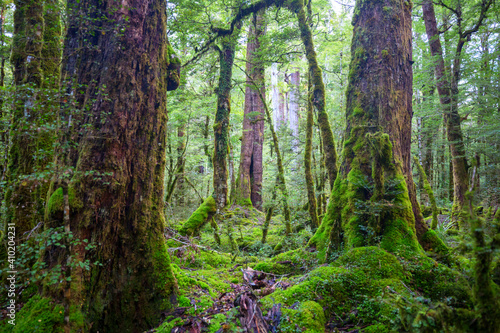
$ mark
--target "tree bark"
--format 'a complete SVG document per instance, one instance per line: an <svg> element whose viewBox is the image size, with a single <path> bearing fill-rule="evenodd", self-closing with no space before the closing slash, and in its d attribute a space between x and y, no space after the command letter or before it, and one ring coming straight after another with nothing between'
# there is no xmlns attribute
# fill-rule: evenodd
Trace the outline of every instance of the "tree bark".
<svg viewBox="0 0 500 333"><path fill-rule="evenodd" d="M226 36L221 39L221 46L217 48L219 55L220 72L219 77L219 85L217 89L217 108L214 127L214 149L213 160L214 176L213 180L214 190L214 197L218 212L226 206L228 197L228 182L227 159L229 144L229 119L231 108L231 100L230 102L232 83L232 72L236 46L239 33L239 29L231 35Z"/></svg>
<svg viewBox="0 0 500 333"><path fill-rule="evenodd" d="M411 4L401 0L391 0L385 2L357 1L353 19L354 32L351 49L352 58L350 66L347 93L347 119L346 140L344 144L344 156L325 217L320 227L308 244L317 248L323 256L328 257L327 249L336 251L343 246L347 248L377 244L389 252L405 255L413 255L421 251L416 235L428 236L425 224L418 225L416 218L420 214L415 192L410 165L411 124L412 114L412 59Z"/></svg>
<svg viewBox="0 0 500 333"><path fill-rule="evenodd" d="M289 93L289 109L288 107L289 115L289 126L291 130L292 136L292 148L294 152L298 152L299 127L299 97L300 89L299 91L300 83L300 73L298 70L291 73L290 78L290 83L291 85Z"/></svg>
<svg viewBox="0 0 500 333"><path fill-rule="evenodd" d="M312 173L311 161L312 151L313 128L314 122L313 108L312 101L312 84L310 76L308 79L308 99L307 114L306 137L304 157L305 175L308 199L308 208L311 220L312 227L319 227L319 222L317 212L317 206L314 183L314 179Z"/></svg>
<svg viewBox="0 0 500 333"><path fill-rule="evenodd" d="M146 330L158 324L162 313L171 308L176 299L176 285L163 235L164 221L163 187L166 158L166 91L178 88L180 63L167 40L165 2L158 0L130 0L126 6L111 0L70 0L67 5L69 26L65 43L62 77L67 97L62 106L61 121L67 130L63 138L67 150L62 151L58 160L64 173L49 201L48 216L53 225L62 225L81 241L85 240L99 246L89 250L84 241L67 249L75 262L92 262L88 268L67 266L68 255L45 256L49 266L63 265L72 279L64 290L65 284L45 286L45 295L64 300L69 316L83 317L83 322L74 321L68 324L70 330L94 332L136 332Z"/></svg>
<svg viewBox="0 0 500 333"><path fill-rule="evenodd" d="M424 20L428 39L432 56L435 58L435 68L436 84L443 110L447 131L447 135L451 151L453 168L453 180L454 186L453 207L452 216L457 219L465 204L469 180L468 173L468 166L466 158L464 142L462 133L460 116L458 112L458 95L459 91L458 84L460 80L461 68L461 57L465 44L472 34L478 30L486 16L488 10L492 3L491 0L482 3L480 15L476 23L472 29L463 31L461 24L462 20L462 11L458 2L456 11L459 34L458 42L455 51L451 73L447 73L444 62L443 52L439 36L433 3L429 0L425 0L422 4Z"/></svg>
<svg viewBox="0 0 500 333"><path fill-rule="evenodd" d="M5 197L7 210L6 215L6 223L16 223L17 242L20 242L26 232L30 231L43 217L40 188L43 184L37 177L37 173L44 171L47 160L45 155L39 160L39 144L45 147L40 134L36 129L40 126L45 126L43 116L45 111L37 101L42 82L41 60L41 54L43 43L43 4L35 0L28 0L24 1L15 1L16 9L14 15L14 36L11 60L14 66L14 83L16 87L16 93L10 135L11 142L7 172L8 187Z"/></svg>
<svg viewBox="0 0 500 333"><path fill-rule="evenodd" d="M237 188L238 194L236 197L237 203L244 205L252 204L255 208L262 210L262 183L263 171L262 156L263 148L265 111L260 95L265 99L265 77L264 66L258 55L260 51L260 43L259 39L264 35L266 26L264 20L263 10L254 14L251 22L248 36L246 60L247 83L245 91L245 101L243 127L243 133L241 147L239 171Z"/></svg>
<svg viewBox="0 0 500 333"><path fill-rule="evenodd" d="M313 105L317 111L318 117L318 121L321 133L325 155L325 163L327 168L331 189L336 179L338 170L337 163L337 155L333 135L326 110L325 89L323 81L322 72L318 64L311 31L307 23L305 11L303 4L299 8L295 9L301 34L301 38L305 48L305 51L308 62L309 72L313 85L313 95L312 99Z"/></svg>

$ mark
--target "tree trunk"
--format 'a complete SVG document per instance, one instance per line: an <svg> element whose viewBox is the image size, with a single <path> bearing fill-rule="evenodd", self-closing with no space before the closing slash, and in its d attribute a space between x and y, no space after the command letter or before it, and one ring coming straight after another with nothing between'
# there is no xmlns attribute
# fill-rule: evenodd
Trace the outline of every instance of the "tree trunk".
<svg viewBox="0 0 500 333"><path fill-rule="evenodd" d="M466 200L465 194L467 192L469 180L468 173L468 166L466 158L465 149L458 110L458 83L460 79L461 67L461 55L466 42L470 35L478 29L481 24L492 1L482 3L481 14L474 28L463 33L459 25L459 36L457 45L455 51L451 73L447 72L445 67L443 53L439 37L439 33L435 16L433 3L429 0L425 0L422 5L423 11L423 15L432 56L436 58L435 67L436 84L440 98L440 102L443 107L444 117L447 130L447 135L451 150L453 169L453 182L454 186L453 207L452 215L456 219L463 208ZM458 17L459 23L462 18Z"/></svg>
<svg viewBox="0 0 500 333"><path fill-rule="evenodd" d="M310 74L313 86L313 95L312 99L313 105L317 111L318 117L318 121L321 133L325 155L325 162L328 173L330 184L332 189L336 178L338 170L337 163L337 155L333 135L326 110L325 89L323 81L322 72L318 64L311 31L307 23L304 7L301 5L299 9L297 9L297 16L301 34L301 38L304 45Z"/></svg>
<svg viewBox="0 0 500 333"><path fill-rule="evenodd" d="M352 58L350 66L347 93L347 125L343 159L326 214L319 229L308 244L316 247L324 258L328 256L327 249L337 251L343 246L347 248L376 244L388 251L402 255L412 255L421 251L416 235L428 236L426 226L422 223L416 228L416 215L421 216L416 198L410 165L410 148L412 108L412 79L411 4L402 0L392 0L384 2L357 1L353 19L354 32L351 49Z"/></svg>
<svg viewBox="0 0 500 333"><path fill-rule="evenodd" d="M25 233L31 230L39 221L43 220L43 206L40 201L42 196L40 189L43 184L37 177L45 168L47 161L46 157L39 159L39 144L45 145L41 140L43 138L37 130L38 126L45 126L43 115L45 111L37 101L42 82L41 60L41 54L43 43L43 4L37 0L15 1L16 9L14 15L14 37L11 61L14 66L14 83L16 87L16 98L14 106L10 136L11 142L7 174L8 187L5 198L7 210L6 215L6 224L15 222L18 243L23 238Z"/></svg>
<svg viewBox="0 0 500 333"><path fill-rule="evenodd" d="M259 39L265 34L265 26L263 10L253 15L253 17L248 36L246 61L247 83L245 93L245 101L243 127L243 133L241 147L240 162L237 188L238 194L236 197L237 203L244 205L251 205L260 210L262 209L262 183L263 171L262 156L263 148L265 111L260 95L265 99L265 78L264 65L260 60L258 54L260 51L260 43Z"/></svg>
<svg viewBox="0 0 500 333"><path fill-rule="evenodd" d="M306 137L304 157L305 175L308 199L308 208L311 220L311 225L314 227L319 227L319 222L317 212L317 206L314 183L314 179L312 175L311 161L314 118L312 100L312 84L310 76L308 79L308 99L307 114Z"/></svg>
<svg viewBox="0 0 500 333"><path fill-rule="evenodd" d="M271 85L272 95L273 117L273 125L275 129L279 129L281 125L282 121L280 115L279 89L278 84L278 78L279 74L278 70L277 63L273 63L271 67Z"/></svg>
<svg viewBox="0 0 500 333"><path fill-rule="evenodd" d="M219 85L217 89L217 108L214 127L214 149L213 160L214 176L213 180L214 188L214 196L218 213L226 206L228 197L228 182L227 159L229 144L229 122L231 107L232 72L236 46L239 34L239 29L231 35L221 38L221 48L217 47L219 54L220 73L219 76Z"/></svg>
<svg viewBox="0 0 500 333"><path fill-rule="evenodd" d="M289 127L291 131L292 135L292 148L294 152L298 152L299 127L299 95L300 77L300 73L298 70L291 73L290 78L290 83L291 85L289 93L288 106L288 113Z"/></svg>
<svg viewBox="0 0 500 333"><path fill-rule="evenodd" d="M69 0L67 5L69 26L66 38L62 74L68 100L64 101L61 120L69 132L64 137L71 150L64 152L59 161L66 163L61 185L51 196L48 206L48 217L73 233L74 239L87 240L98 246L90 250L84 242L71 246L68 251L76 263L88 260L91 264L86 268L67 265L67 256L45 256L49 266L62 265L71 278L66 290L61 290L65 285L45 285L45 294L66 301L67 317L82 318L82 321L71 321L68 328L76 331L103 332L137 332L146 330L158 324L164 312L171 308L176 298L176 285L163 235L164 221L163 197L167 119L166 91L178 88L180 64L167 40L165 2L159 0L129 1L126 7L112 0ZM96 20L81 19L95 16Z"/></svg>

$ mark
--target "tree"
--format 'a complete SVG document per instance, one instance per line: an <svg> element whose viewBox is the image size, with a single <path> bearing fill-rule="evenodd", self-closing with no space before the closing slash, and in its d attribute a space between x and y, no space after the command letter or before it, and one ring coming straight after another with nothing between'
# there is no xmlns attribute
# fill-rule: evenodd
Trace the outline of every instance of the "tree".
<svg viewBox="0 0 500 333"><path fill-rule="evenodd" d="M11 61L14 65L14 82L16 86L16 99L11 128L11 144L9 152L9 160L7 172L7 177L9 185L5 198L7 208L6 223L16 223L17 233L22 236L36 225L43 217L40 201L45 194L41 192L43 188L34 173L44 170L47 163L47 158L39 158L39 145L51 149L50 141L48 146L42 141L43 137L36 129L43 120L44 110L36 101L40 98L39 91L42 85L43 75L41 66L44 30L43 17L43 3L35 0L15 2L16 8L14 16L14 40Z"/></svg>
<svg viewBox="0 0 500 333"><path fill-rule="evenodd" d="M458 27L458 40L453 59L453 65L451 69L447 70L445 65L442 47L439 38L439 32L437 26L436 18L432 1L427 0L422 3L423 13L427 35L432 56L436 58L435 63L435 70L436 84L442 106L452 158L453 170L454 200L453 214L456 218L463 208L466 201L466 194L468 187L469 180L468 171L468 165L465 152L465 148L461 125L461 120L458 110L458 102L459 84L461 73L461 64L462 52L467 41L473 33L477 32L483 21L486 17L487 12L492 3L491 0L483 1L480 8L480 13L479 17L471 29L464 30L462 24L463 18L462 13L462 8L459 1L454 9L441 3L456 14Z"/></svg>
<svg viewBox="0 0 500 333"><path fill-rule="evenodd" d="M248 35L247 48L246 71L248 76L245 91L245 104L240 159L239 173L237 187L238 194L236 200L241 204L251 204L256 208L262 210L262 175L263 171L262 158L264 131L264 108L261 96L265 99L265 88L264 65L258 54L261 51L259 39L265 34L266 27L263 9L253 15Z"/></svg>
<svg viewBox="0 0 500 333"><path fill-rule="evenodd" d="M421 251L416 236L423 239L433 235L416 217L420 214L410 167L410 144L412 109L412 78L411 7L408 2L393 0L384 3L367 1L357 1L353 18L354 33L351 48L352 58L350 66L347 93L347 125L342 164L335 182L326 215L316 233L309 242L309 246L316 246L323 256L328 255L325 250L338 251L343 247L348 248L378 244L389 252L409 253Z"/></svg>
<svg viewBox="0 0 500 333"><path fill-rule="evenodd" d="M63 149L57 160L61 171L48 204L48 218L52 224L64 226L68 238L70 234L80 243L68 243L66 250L47 252L45 256L49 269L61 264L65 269L65 283L44 287L44 295L64 303L67 318L83 318L66 323L69 329L89 331L124 332L143 331L159 323L161 312L171 308L176 298L176 286L164 240L163 191L165 160L167 111L166 106L166 92L178 87L180 65L166 37L165 2L157 0L133 1L126 6L111 0L70 0L67 5L69 26L65 43L62 77L66 95L61 112L61 121L66 131L60 139ZM89 262L93 265L71 265L71 262ZM88 247L84 241L95 243L97 247Z"/></svg>

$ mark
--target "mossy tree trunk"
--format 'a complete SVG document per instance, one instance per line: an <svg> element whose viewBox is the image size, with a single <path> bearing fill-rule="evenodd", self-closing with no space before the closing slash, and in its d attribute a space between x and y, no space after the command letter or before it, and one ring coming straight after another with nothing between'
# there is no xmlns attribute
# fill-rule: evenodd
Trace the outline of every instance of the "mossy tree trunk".
<svg viewBox="0 0 500 333"><path fill-rule="evenodd" d="M420 163L417 157L414 157L414 161L416 165L418 170L419 176L423 184L423 187L427 194L431 205L432 211L432 218L431 229L434 229L433 230L437 228L438 221L437 214L438 216L438 211L436 201L434 195L434 193L428 180L426 173L424 169Z"/></svg>
<svg viewBox="0 0 500 333"><path fill-rule="evenodd" d="M260 51L260 39L265 33L266 26L263 9L253 15L248 35L246 61L246 70L248 77L245 92L245 101L243 127L243 133L241 147L239 173L236 188L237 193L236 198L237 203L242 204L251 204L256 208L262 210L262 186L263 168L262 159L264 132L264 125L265 113L262 101L256 89L260 90L260 94L265 98L265 75L264 66L258 55Z"/></svg>
<svg viewBox="0 0 500 333"><path fill-rule="evenodd" d="M214 175L213 179L214 189L214 196L218 212L226 206L228 198L228 181L227 158L229 147L229 124L231 105L232 73L236 47L239 35L239 27L231 34L220 39L220 46L214 46L219 53L220 74L219 72L219 84L217 90L217 109L215 117L214 130L214 146L213 161Z"/></svg>
<svg viewBox="0 0 500 333"><path fill-rule="evenodd" d="M410 167L410 147L412 108L412 80L411 3L401 0L387 0L379 2L361 0L356 2L352 24L354 29L351 51L352 57L348 79L347 98L347 125L342 164L335 182L327 211L320 227L308 244L317 247L323 257L328 256L327 250L338 251L343 247L348 248L377 244L390 252L408 256L422 250L417 240L415 226L417 211L421 219ZM426 225L422 223L421 227L427 233Z"/></svg>
<svg viewBox="0 0 500 333"><path fill-rule="evenodd" d="M14 37L11 61L14 66L14 83L16 87L16 93L10 135L11 142L7 174L8 188L5 198L7 210L6 217L6 223L15 223L18 241L39 222L43 220L43 209L41 189L43 182L39 180L36 174L44 171L47 162L47 156L42 156L44 146L43 137L36 129L44 125L44 109L37 103L42 82L42 72L41 68L44 24L43 19L43 3L35 0L15 1L16 9L14 15Z"/></svg>
<svg viewBox="0 0 500 333"><path fill-rule="evenodd" d="M65 229L72 232L75 239L86 240L99 246L91 250L82 242L69 248L70 254L76 262L89 260L92 264L86 269L79 267L68 267L66 253L57 257L45 256L50 268L59 264L66 268L71 278L69 285L45 285L44 293L58 300L64 299L69 329L93 332L136 332L146 330L158 324L164 311L171 309L175 301L176 287L164 238L163 195L167 120L166 93L179 85L179 62L167 40L165 2L158 0L130 0L126 6L111 0L70 0L67 5L69 26L65 43L62 77L68 98L62 109L61 120L68 132L64 136L70 150L63 151L59 161L62 170L69 170L67 182L58 182L63 189L57 189L50 197L48 217L54 225L64 225ZM64 205L55 205L64 199ZM79 317L82 321L70 321Z"/></svg>
<svg viewBox="0 0 500 333"><path fill-rule="evenodd" d="M311 31L308 25L304 8L303 1L292 1L289 6L291 10L296 12L297 17L301 34L301 38L305 48L306 57L308 62L309 73L313 86L312 103L317 112L318 122L322 138L325 155L325 162L331 187L332 188L338 173L337 160L337 156L334 139L330 124L326 110L325 89L322 72L318 64Z"/></svg>
<svg viewBox="0 0 500 333"><path fill-rule="evenodd" d="M306 135L305 150L304 155L305 177L307 190L308 200L308 208L311 220L311 223L313 227L319 226L319 222L317 212L317 206L315 190L311 164L312 148L313 130L314 120L312 100L312 85L310 75L308 81L308 99L307 114Z"/></svg>

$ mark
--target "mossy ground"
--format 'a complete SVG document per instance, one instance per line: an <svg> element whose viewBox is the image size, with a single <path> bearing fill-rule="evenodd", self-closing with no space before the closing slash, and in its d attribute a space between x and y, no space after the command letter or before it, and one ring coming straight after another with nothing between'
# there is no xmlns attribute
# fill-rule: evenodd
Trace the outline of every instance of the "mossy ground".
<svg viewBox="0 0 500 333"><path fill-rule="evenodd" d="M361 332L427 332L462 331L463 324L449 324L444 318L466 321L475 319L472 286L473 264L470 257L462 256L446 260L440 257L432 258L417 245L414 238L409 240L410 249L402 249L404 230L394 224L397 236L403 238L392 244L380 244L376 246L352 247L339 252L334 261L325 262L318 260L318 253L306 247L308 240L313 234L302 229L296 237L300 240L289 245L286 252L273 253L274 245L283 241L284 225L280 215L271 221L269 244L260 244L263 214L244 207L237 207L226 211L222 219L218 222L222 241L220 245L215 242L209 224L201 229L200 237L195 242L205 248L190 249L183 252L177 249L181 244L171 240L166 243L172 248L172 260L179 287L179 306L188 308L188 316L203 316L207 318L206 331L215 332L221 329L225 332L237 332L239 326L238 311L234 308L215 313L211 312L221 295L238 292L238 287L245 285L240 268L249 268L273 274L277 280L286 281L289 287L284 290L278 288L272 293L261 298L260 303L264 316L275 306L281 304L278 332L347 332L357 329ZM189 319L181 320L172 317L164 322L157 332L169 332L175 326L189 325ZM230 227L239 250L238 254L232 250L227 231ZM445 239L448 247L454 248L458 242L451 236ZM433 233L437 236L443 235L439 229ZM408 256L409 251L415 255Z"/></svg>
<svg viewBox="0 0 500 333"><path fill-rule="evenodd" d="M357 329L361 332L474 332L463 328L478 319L474 311L473 287L474 279L474 258L455 244L461 244L453 234L443 239L459 254L444 264L428 257L424 251L418 251L412 258L399 248L386 245L355 247L339 252L335 260L324 263L318 260L318 254L305 246L313 233L297 226L295 239L286 244L287 252L273 253L274 246L283 240L285 230L282 217L278 216L271 221L269 233L269 244L260 244L264 214L244 207L235 207L225 212L218 222L221 239L220 245L214 240L213 231L209 224L200 229L200 237L187 239L174 234L166 242L178 288L176 308L183 311L166 314L164 321L156 328L155 332L170 332L175 328L186 330L197 322L201 325L203 332L237 332L241 329L237 310L233 304L234 298L246 288L241 269L251 268L268 273L276 281L284 282L285 290L278 287L270 294L262 294L259 302L265 317L277 303L281 306L277 332L349 332ZM33 297L19 314L19 324L16 332L21 332L23 325L39 325L42 333L45 326L58 328L63 322L62 307L40 297ZM238 252L233 251L228 232L232 228L232 237L238 247ZM170 224L171 229L179 230L184 223L180 222ZM498 294L498 287L494 284L494 290ZM436 234L443 235L438 227ZM259 295L259 289L253 292Z"/></svg>

